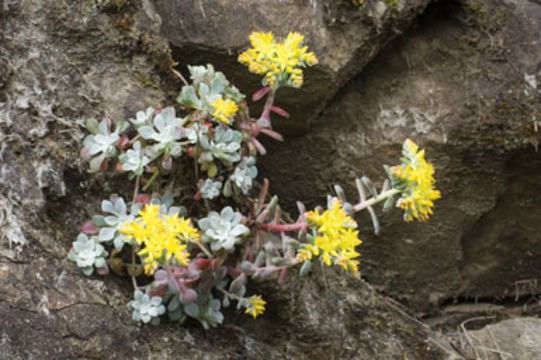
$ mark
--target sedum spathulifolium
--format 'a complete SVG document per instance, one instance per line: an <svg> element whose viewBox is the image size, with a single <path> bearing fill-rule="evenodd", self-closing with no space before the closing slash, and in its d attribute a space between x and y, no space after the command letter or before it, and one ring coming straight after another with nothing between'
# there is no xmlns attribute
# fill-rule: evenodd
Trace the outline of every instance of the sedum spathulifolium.
<svg viewBox="0 0 541 360"><path fill-rule="evenodd" d="M73 246L68 255L68 259L76 263L78 267L82 269L83 273L88 276L94 272L94 268L104 268L106 264L105 258L108 254L104 247L99 243L97 237L89 237L81 232L73 243Z"/></svg>
<svg viewBox="0 0 541 360"><path fill-rule="evenodd" d="M250 230L246 226L241 223L242 218L242 214L234 211L231 207L227 206L219 213L212 211L208 214L208 216L199 220L199 227L203 232L203 241L210 244L210 248L214 252L220 251L222 249L226 251L233 251L236 244L240 241L242 236L249 234Z"/></svg>
<svg viewBox="0 0 541 360"><path fill-rule="evenodd" d="M434 168L425 158L425 153L411 139L404 142L400 164L385 167L387 178L377 186L366 176L355 180L359 198L349 202L342 188L335 184L335 195L328 195L327 207L307 211L300 202L298 221L290 222L283 217L278 198L268 193L269 180L258 182L257 157L267 152L259 137L265 135L279 141L284 138L272 128L271 112L284 117L287 113L273 104L278 90L284 87L300 88L304 80L303 69L317 64L317 57L303 44L304 36L293 32L283 39L276 38L272 33L256 32L249 36L251 46L237 58L250 72L261 75L263 87L252 96L252 101L266 100L258 117L250 114L245 97L226 77L212 66L187 66L189 82L181 73L171 70L183 84L174 105L147 108L138 112L129 122L87 120L88 136L84 139L83 157L89 160L91 172L119 172L129 180L130 187L116 189L122 196L114 194L101 202L101 211L85 222L68 256L87 275L112 273L130 278L134 288L133 299L128 305L135 322L156 324L162 315L180 324L191 318L207 329L224 323L223 309L236 302L236 308L254 319L264 313L267 304L263 295L250 293L249 282L269 279L286 280L289 269L298 268L300 276L307 276L314 265L334 266L353 276L359 276L359 230L353 218L355 213L366 210L372 219L375 231L380 231L375 205L382 203L384 212L396 207L404 210L404 221L427 220L440 193L435 189Z"/></svg>

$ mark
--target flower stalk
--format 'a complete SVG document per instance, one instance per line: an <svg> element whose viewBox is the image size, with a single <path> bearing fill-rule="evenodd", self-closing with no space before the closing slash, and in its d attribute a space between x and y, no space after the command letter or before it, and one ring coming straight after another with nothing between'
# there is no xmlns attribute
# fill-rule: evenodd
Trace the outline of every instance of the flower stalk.
<svg viewBox="0 0 541 360"><path fill-rule="evenodd" d="M277 89L273 88L272 87L267 96L267 97L264 108L260 117L257 121L256 123L260 126L264 128L270 128L270 112L273 105L274 104L275 96Z"/></svg>
<svg viewBox="0 0 541 360"><path fill-rule="evenodd" d="M284 232L301 231L305 231L307 228L307 224L304 222L295 222L297 223L289 224L265 224L263 223L256 225L262 230L274 232Z"/></svg>
<svg viewBox="0 0 541 360"><path fill-rule="evenodd" d="M373 197L357 204L353 206L353 211L357 212L361 211L370 207L393 196L401 193L401 191L397 189L391 189L382 193L375 197Z"/></svg>

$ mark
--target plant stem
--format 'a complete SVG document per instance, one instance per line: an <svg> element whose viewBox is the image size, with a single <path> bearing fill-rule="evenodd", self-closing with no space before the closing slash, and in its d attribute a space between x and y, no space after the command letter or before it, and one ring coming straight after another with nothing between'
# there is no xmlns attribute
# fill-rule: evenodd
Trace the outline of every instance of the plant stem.
<svg viewBox="0 0 541 360"><path fill-rule="evenodd" d="M196 243L199 248L200 249L204 252L207 257L207 258L212 259L213 257L212 255L207 248L202 245L199 241L194 242Z"/></svg>
<svg viewBox="0 0 541 360"><path fill-rule="evenodd" d="M307 226L307 224L303 222L296 222L298 223L288 224L258 224L258 227L263 230L275 232L288 232L293 231L306 230Z"/></svg>
<svg viewBox="0 0 541 360"><path fill-rule="evenodd" d="M210 204L208 199L202 199L204 200L204 204L207 211L207 213L211 211L211 209Z"/></svg>
<svg viewBox="0 0 541 360"><path fill-rule="evenodd" d="M292 224L266 224L262 223L257 225L260 229L273 232L285 232L305 230L307 229L307 224L303 222L297 222ZM387 191L380 194L377 197L373 197L357 204L353 206L354 211L358 212L385 200L390 197L400 193L400 190L395 189L391 189Z"/></svg>
<svg viewBox="0 0 541 360"><path fill-rule="evenodd" d="M288 265L278 266L273 265L261 267L258 267L256 271L263 271L267 270L270 271L280 271L278 270L288 269L297 265L298 265L299 262L298 262L294 261L296 262L292 262Z"/></svg>
<svg viewBox="0 0 541 360"><path fill-rule="evenodd" d="M159 174L159 170L160 169L156 168L148 182L147 182L143 188L143 191L146 191L152 184L158 176Z"/></svg>
<svg viewBox="0 0 541 360"><path fill-rule="evenodd" d="M141 137L140 136L139 134L135 136L128 144L130 146Z"/></svg>
<svg viewBox="0 0 541 360"><path fill-rule="evenodd" d="M194 162L194 167L196 182L199 180L199 170L197 158L199 146L199 143L196 143L194 153L194 158L193 156ZM198 137L199 139L199 136Z"/></svg>
<svg viewBox="0 0 541 360"><path fill-rule="evenodd" d="M135 273L135 262L136 258L135 253L135 241L131 248L131 264L132 262L131 270L131 274L130 274L132 282L133 285L135 290L138 289L137 280L136 282ZM139 174L136 178L135 187L133 195L132 207L134 205L139 191L140 181L141 176Z"/></svg>
<svg viewBox="0 0 541 360"><path fill-rule="evenodd" d="M165 265L164 267L168 274L172 279L172 281L175 285L177 291L180 293L181 291L179 284L176 280L175 276L174 275L169 267L170 266Z"/></svg>
<svg viewBox="0 0 541 360"><path fill-rule="evenodd" d="M139 191L140 184L140 180L141 176L139 174L136 178L135 187L133 195L132 207L134 204Z"/></svg>
<svg viewBox="0 0 541 360"><path fill-rule="evenodd" d="M134 274L135 274L135 243L132 247L131 258L132 262L131 273L131 278L134 289L135 290L137 290L139 288Z"/></svg>
<svg viewBox="0 0 541 360"><path fill-rule="evenodd" d="M270 126L270 111L274 101L275 97L276 89L272 88L268 94L264 108L259 120L266 120L269 124Z"/></svg>
<svg viewBox="0 0 541 360"><path fill-rule="evenodd" d="M173 73L174 74L181 79L181 80L184 84L186 86L190 85L189 84L182 74L174 69L171 69L171 70Z"/></svg>
<svg viewBox="0 0 541 360"><path fill-rule="evenodd" d="M229 292L223 288L221 287L217 287L217 291L218 290L223 293L227 296L234 299L238 301L242 299L243 298L239 296Z"/></svg>
<svg viewBox="0 0 541 360"><path fill-rule="evenodd" d="M355 212L358 212L376 204L390 197L400 193L402 191L395 189L390 189L385 192L380 194L376 197L373 197L363 202L356 204L353 208Z"/></svg>

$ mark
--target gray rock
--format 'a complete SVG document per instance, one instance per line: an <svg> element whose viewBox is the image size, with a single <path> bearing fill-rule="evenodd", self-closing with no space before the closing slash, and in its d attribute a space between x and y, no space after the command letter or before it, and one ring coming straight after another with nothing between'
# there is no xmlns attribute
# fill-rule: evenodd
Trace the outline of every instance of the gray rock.
<svg viewBox="0 0 541 360"><path fill-rule="evenodd" d="M492 360L500 359L513 360L528 360L541 358L541 320L537 318L527 318L529 317L504 320L497 323L488 325L478 330L466 331L461 334L462 349L466 355L470 358Z"/></svg>
<svg viewBox="0 0 541 360"><path fill-rule="evenodd" d="M288 121L281 124L281 129L289 134L302 134L309 130L312 116L319 113L345 82L351 79L383 46L409 26L416 16L423 11L429 0L400 0L397 7L388 5L388 0L367 1L363 6L354 5L352 1L316 0L283 1L279 0L258 1L244 0L209 1L205 0L186 1L182 0L153 1L153 3L162 20L161 35L171 42L174 55L181 65L213 63L218 71L223 71L239 88L247 93L257 90L261 79L257 76L248 76L246 68L236 62L238 53L249 46L248 37L252 31L272 31L279 36L286 36L289 31L297 31L305 36L305 44L318 55L320 66L307 70L306 81L303 90L281 89L278 104L288 110L297 120L293 122Z"/></svg>
<svg viewBox="0 0 541 360"><path fill-rule="evenodd" d="M169 75L159 72L172 64L167 45L156 36L160 20L146 0L135 5L127 1L4 1L0 7L1 33L0 52L0 207L0 351L4 357L32 359L45 358L169 359L178 357L212 359L260 358L263 353L268 359L298 358L390 358L407 354L411 358L444 358L443 353L425 340L434 334L405 315L358 279L339 277L336 272L318 273L308 281L291 275L291 281L285 289L270 284L260 290L267 295L267 313L254 322L232 310L227 316L224 328L207 333L191 322L184 328L167 322L156 328L138 327L131 323L127 304L132 294L126 282L85 276L65 257L85 218L96 212L101 201L116 192L126 196L125 180L88 176L78 158L84 133L84 120L91 117L125 120L148 106L158 107L170 93Z"/></svg>
<svg viewBox="0 0 541 360"><path fill-rule="evenodd" d="M437 184L443 199L436 201L435 215L424 224L403 223L399 208L381 217L382 231L380 236L373 235L369 214L360 214L360 236L365 242L359 249L362 254L361 271L368 280L381 286L389 293L425 311L455 297L514 297L516 288L520 294L539 293L539 285L521 287L522 280L539 278L541 271L538 259L541 254L540 203L541 160L535 149L541 133L535 131L533 117L539 118L539 95L526 95L529 86L524 74L540 76L541 42L541 6L523 0L514 5L492 2L465 1L458 3L436 3L424 14L415 28L390 45L350 83L341 92L313 122L313 129L305 136L286 139L285 144L269 142L267 148L269 155L258 160L262 175L271 179L271 188L292 212L297 208L291 200L299 200L310 206L325 204L325 195L336 182L344 187L351 197L355 197L354 178L367 174L375 181L384 178L383 164L393 165L400 157L400 144L409 137L426 149L427 159L435 164Z"/></svg>

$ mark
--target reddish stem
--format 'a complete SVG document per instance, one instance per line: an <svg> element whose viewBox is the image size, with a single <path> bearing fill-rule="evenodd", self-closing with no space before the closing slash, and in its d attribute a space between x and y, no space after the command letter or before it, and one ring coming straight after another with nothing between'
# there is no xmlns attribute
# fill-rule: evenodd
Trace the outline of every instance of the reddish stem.
<svg viewBox="0 0 541 360"><path fill-rule="evenodd" d="M256 237L256 249L258 249L259 250L261 246L261 234L259 230L256 230L255 239Z"/></svg>
<svg viewBox="0 0 541 360"><path fill-rule="evenodd" d="M194 283L195 283L200 280L200 277L198 277L191 279L187 279L184 281L185 285L190 285Z"/></svg>
<svg viewBox="0 0 541 360"><path fill-rule="evenodd" d="M285 278L287 274L287 268L283 268L280 272L280 274L278 278L278 283L281 284L282 284L285 279Z"/></svg>
<svg viewBox="0 0 541 360"><path fill-rule="evenodd" d="M293 231L306 230L307 228L307 224L303 222L296 222L298 223L288 224L258 224L258 227L263 230L274 232L288 232Z"/></svg>
<svg viewBox="0 0 541 360"><path fill-rule="evenodd" d="M263 123L268 123L270 129L270 115L271 107L273 106L276 90L272 88L268 95L266 101L263 111L259 119L263 121Z"/></svg>
<svg viewBox="0 0 541 360"><path fill-rule="evenodd" d="M260 192L258 204L257 205L260 210L264 204L266 196L267 195L270 183L268 179L266 177L263 182L263 184L262 188Z"/></svg>

